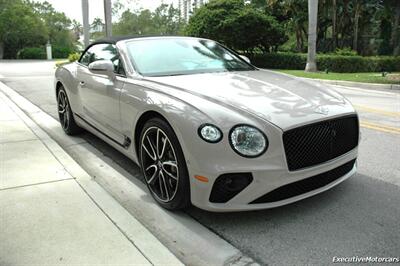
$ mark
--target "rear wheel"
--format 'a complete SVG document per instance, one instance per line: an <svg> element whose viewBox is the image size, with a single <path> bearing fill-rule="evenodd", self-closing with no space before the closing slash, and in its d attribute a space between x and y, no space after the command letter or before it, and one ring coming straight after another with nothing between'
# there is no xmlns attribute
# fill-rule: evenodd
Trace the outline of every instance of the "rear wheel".
<svg viewBox="0 0 400 266"><path fill-rule="evenodd" d="M158 118L154 118L145 123L141 133L139 152L141 161L141 165L145 181L154 199L163 207L172 210L182 209L190 205L190 191L188 175L186 164L181 147L177 138L171 127L163 120Z"/></svg>
<svg viewBox="0 0 400 266"><path fill-rule="evenodd" d="M58 111L60 123L65 133L69 135L74 135L80 133L82 130L76 123L73 116L72 110L70 106L68 98L64 88L60 87L58 91L57 97L57 101Z"/></svg>

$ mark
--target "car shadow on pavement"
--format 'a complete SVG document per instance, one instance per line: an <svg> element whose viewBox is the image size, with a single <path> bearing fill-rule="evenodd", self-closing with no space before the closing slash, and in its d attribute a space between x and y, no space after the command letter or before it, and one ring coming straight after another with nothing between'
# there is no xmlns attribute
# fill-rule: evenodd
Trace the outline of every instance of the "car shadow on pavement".
<svg viewBox="0 0 400 266"><path fill-rule="evenodd" d="M137 178L145 184L143 174L142 176L141 170L137 164L117 150L115 149L107 143L102 140L89 132L86 131L80 135L85 141L94 147L105 156L109 158L119 166L129 173L132 176L127 176L128 179Z"/></svg>
<svg viewBox="0 0 400 266"><path fill-rule="evenodd" d="M192 217L218 234L232 244L258 260L272 265L281 264L291 265L331 263L333 256L397 256L400 249L400 227L399 222L400 205L400 188L363 175L357 174L330 190L307 199L288 205L268 210L231 213L210 213L194 208L188 211Z"/></svg>
<svg viewBox="0 0 400 266"><path fill-rule="evenodd" d="M329 264L334 256L395 256L400 248L399 223L400 203L400 189L388 183L361 174L357 174L335 187L327 191L307 199L288 205L272 209L244 212L222 213L209 212L192 207L184 212L242 251L262 263L271 264L317 264L323 261ZM103 141L90 133L86 132L80 136L103 154L130 174L126 178L134 183L138 180L145 183L140 169L135 163Z"/></svg>

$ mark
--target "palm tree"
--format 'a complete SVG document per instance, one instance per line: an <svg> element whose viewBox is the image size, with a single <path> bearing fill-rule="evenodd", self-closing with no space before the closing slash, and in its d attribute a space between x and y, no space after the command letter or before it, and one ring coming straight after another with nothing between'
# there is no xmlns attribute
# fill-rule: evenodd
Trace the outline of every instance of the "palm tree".
<svg viewBox="0 0 400 266"><path fill-rule="evenodd" d="M74 19L72 22L72 30L75 35L76 39L78 40L80 36L83 32L82 24Z"/></svg>
<svg viewBox="0 0 400 266"><path fill-rule="evenodd" d="M317 30L317 26L318 4L318 0L308 0L308 15L309 19L308 34L308 50L307 63L305 69L305 71L310 72L316 72L317 70L316 59L316 50Z"/></svg>
<svg viewBox="0 0 400 266"><path fill-rule="evenodd" d="M337 0L332 0L332 39L333 43L332 48L333 46L333 51L335 51L337 47Z"/></svg>
<svg viewBox="0 0 400 266"><path fill-rule="evenodd" d="M98 18L95 18L90 26L93 31L98 32L102 32L103 30L104 24L101 18L97 17Z"/></svg>
<svg viewBox="0 0 400 266"><path fill-rule="evenodd" d="M82 8L83 27L84 42L84 46L87 47L89 45L90 35L89 16L89 11L88 0L81 0Z"/></svg>
<svg viewBox="0 0 400 266"><path fill-rule="evenodd" d="M358 45L359 27L359 21L361 14L362 10L362 5L360 1L358 0L356 0L355 3L354 28L353 46L353 50L356 51L358 50Z"/></svg>
<svg viewBox="0 0 400 266"><path fill-rule="evenodd" d="M400 55L400 40L399 42L400 36L400 1L395 1L397 2L396 4L395 13L394 11L395 16L392 28L391 41L391 43L393 47L393 55L396 56Z"/></svg>
<svg viewBox="0 0 400 266"><path fill-rule="evenodd" d="M290 29L294 31L296 39L296 50L299 52L303 52L305 35L307 35L306 29L307 17L307 13L304 9L306 5L306 0L267 0L266 5L267 3L267 8L272 9L276 8L281 9L284 15L290 18L288 25L289 25ZM260 1L260 4L264 2Z"/></svg>

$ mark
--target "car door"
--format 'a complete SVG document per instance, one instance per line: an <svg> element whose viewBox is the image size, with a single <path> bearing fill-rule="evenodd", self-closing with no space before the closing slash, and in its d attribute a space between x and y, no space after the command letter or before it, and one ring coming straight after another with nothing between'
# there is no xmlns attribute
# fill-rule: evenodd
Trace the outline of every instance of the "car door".
<svg viewBox="0 0 400 266"><path fill-rule="evenodd" d="M78 85L78 89L81 101L84 119L91 125L119 143L123 144L125 139L121 132L120 104L119 103L121 91L124 85L124 73L118 52L114 44L104 43L102 44L96 44L90 47L81 58L77 73ZM115 69L116 78L114 79L105 74L94 73L89 70L88 65L96 60L109 60L113 62Z"/></svg>

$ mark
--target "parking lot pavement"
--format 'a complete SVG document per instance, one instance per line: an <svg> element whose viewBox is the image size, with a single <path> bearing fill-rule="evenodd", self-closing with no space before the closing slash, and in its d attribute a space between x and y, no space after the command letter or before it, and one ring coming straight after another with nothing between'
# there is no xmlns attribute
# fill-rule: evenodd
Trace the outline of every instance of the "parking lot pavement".
<svg viewBox="0 0 400 266"><path fill-rule="evenodd" d="M168 264L179 265L180 261L140 224L128 214L122 218L123 210L116 218L106 207L120 206L78 167L56 144L0 92L0 265L139 265L151 265ZM129 227L126 232L118 223L127 223Z"/></svg>

